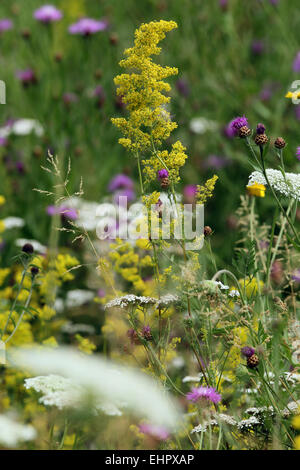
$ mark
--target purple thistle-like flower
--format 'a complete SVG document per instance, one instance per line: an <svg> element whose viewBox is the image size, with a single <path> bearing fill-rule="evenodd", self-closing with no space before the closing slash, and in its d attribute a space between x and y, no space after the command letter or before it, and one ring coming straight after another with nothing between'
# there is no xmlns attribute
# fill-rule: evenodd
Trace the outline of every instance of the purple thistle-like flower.
<svg viewBox="0 0 300 470"><path fill-rule="evenodd" d="M229 159L223 156L213 155L209 155L205 161L203 163L204 168L209 169L209 168L213 168L217 170L219 170L225 167L230 163Z"/></svg>
<svg viewBox="0 0 300 470"><path fill-rule="evenodd" d="M241 349L241 353L246 357L251 357L254 353L255 355L255 349L251 347L247 346Z"/></svg>
<svg viewBox="0 0 300 470"><path fill-rule="evenodd" d="M115 204L125 207L126 207L127 202L132 202L135 198L136 196L134 190L129 188L125 188L116 192L115 191L114 198L113 197Z"/></svg>
<svg viewBox="0 0 300 470"><path fill-rule="evenodd" d="M176 83L176 87L180 94L187 98L188 94L189 96L190 90L188 83L185 79L181 78L182 79L178 79L178 80Z"/></svg>
<svg viewBox="0 0 300 470"><path fill-rule="evenodd" d="M160 169L162 170L158 170L158 179L161 179L168 178L169 174L169 172L165 169Z"/></svg>
<svg viewBox="0 0 300 470"><path fill-rule="evenodd" d="M47 207L46 211L49 216L60 215L72 220L76 220L78 217L78 215L75 209L69 208L65 206L61 206L59 207L52 205L51 205Z"/></svg>
<svg viewBox="0 0 300 470"><path fill-rule="evenodd" d="M71 34L75 34L85 36L89 36L96 33L100 31L106 30L108 26L108 22L105 20L101 20L99 21L94 19L88 18L82 18L77 22L73 24L69 27L69 33Z"/></svg>
<svg viewBox="0 0 300 470"><path fill-rule="evenodd" d="M0 33L11 29L13 28L13 22L9 19L1 19L0 22Z"/></svg>
<svg viewBox="0 0 300 470"><path fill-rule="evenodd" d="M44 23L47 24L61 20L63 16L62 12L52 5L45 5L37 9L34 13L34 17L35 19Z"/></svg>
<svg viewBox="0 0 300 470"><path fill-rule="evenodd" d="M264 134L266 129L264 125L265 124L260 123L257 125L256 132L258 134Z"/></svg>
<svg viewBox="0 0 300 470"><path fill-rule="evenodd" d="M246 117L244 116L240 117L237 117L231 121L230 125L233 135L235 136L237 135L239 130L243 127L246 126L248 127L248 121Z"/></svg>
<svg viewBox="0 0 300 470"><path fill-rule="evenodd" d="M297 147L296 153L296 157L300 162L300 147Z"/></svg>
<svg viewBox="0 0 300 470"><path fill-rule="evenodd" d="M300 283L300 269L298 269L294 271L292 277L292 278L296 283Z"/></svg>
<svg viewBox="0 0 300 470"><path fill-rule="evenodd" d="M27 86L31 84L35 84L37 81L37 79L34 70L30 68L23 70L17 72L16 74L17 78L21 81L24 86Z"/></svg>
<svg viewBox="0 0 300 470"><path fill-rule="evenodd" d="M170 435L170 434L164 427L145 423L144 423L139 426L139 431L143 434L151 436L159 440L163 441L168 439Z"/></svg>
<svg viewBox="0 0 300 470"><path fill-rule="evenodd" d="M300 51L299 51L296 56L293 62L293 71L298 73L299 71L300 73Z"/></svg>
<svg viewBox="0 0 300 470"><path fill-rule="evenodd" d="M108 186L108 191L113 192L119 189L133 189L134 184L131 178L124 174L118 174L113 177Z"/></svg>
<svg viewBox="0 0 300 470"><path fill-rule="evenodd" d="M201 386L199 387L192 388L192 391L188 393L187 394L186 396L188 400L193 402L195 403L201 399L204 399L213 403L219 403L221 400L221 395L212 387Z"/></svg>
<svg viewBox="0 0 300 470"><path fill-rule="evenodd" d="M251 45L251 50L253 54L258 55L262 54L263 53L265 49L265 45L263 41L261 40L254 40Z"/></svg>
<svg viewBox="0 0 300 470"><path fill-rule="evenodd" d="M191 184L190 185L186 185L183 190L184 197L188 198L195 197L195 196L197 192L197 185Z"/></svg>

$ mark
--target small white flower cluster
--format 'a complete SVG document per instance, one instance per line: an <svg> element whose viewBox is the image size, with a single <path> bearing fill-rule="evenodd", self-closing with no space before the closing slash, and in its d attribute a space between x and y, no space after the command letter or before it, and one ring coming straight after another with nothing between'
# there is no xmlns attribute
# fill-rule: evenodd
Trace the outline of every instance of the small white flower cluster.
<svg viewBox="0 0 300 470"><path fill-rule="evenodd" d="M69 379L61 376L52 374L47 376L39 376L27 379L25 379L25 388L28 389L33 388L35 391L43 394L38 401L46 406L55 406L61 410L67 408L72 408L77 407L82 403L85 392L85 389L81 386L75 383ZM100 410L110 416L121 416L122 412L112 403L106 402L108 403L97 402L95 405L95 411Z"/></svg>
<svg viewBox="0 0 300 470"><path fill-rule="evenodd" d="M11 448L15 448L19 443L35 439L37 433L35 429L30 425L25 425L18 422L8 415L0 415L0 441L1 445Z"/></svg>
<svg viewBox="0 0 300 470"><path fill-rule="evenodd" d="M236 426L237 422L232 416L220 413L216 414L214 418L210 420L196 426L191 432L192 433L206 432L209 427L219 426L220 423L224 423L225 425L232 426Z"/></svg>
<svg viewBox="0 0 300 470"><path fill-rule="evenodd" d="M200 381L203 376L203 375L204 374L200 373L196 376L186 376L182 379L182 383L199 382L200 382Z"/></svg>
<svg viewBox="0 0 300 470"><path fill-rule="evenodd" d="M240 431L246 431L250 429L252 429L261 424L261 421L255 416L251 416L251 417L247 419L243 419L243 420L237 423L237 426Z"/></svg>
<svg viewBox="0 0 300 470"><path fill-rule="evenodd" d="M153 305L157 303L157 299L149 297L143 296L138 296L131 294L123 296L119 297L118 297L110 301L105 305L105 309L114 307L125 308L129 306L130 305Z"/></svg>
<svg viewBox="0 0 300 470"><path fill-rule="evenodd" d="M232 289L228 294L228 296L233 298L236 297L240 297L240 294L238 290L236 290Z"/></svg>
<svg viewBox="0 0 300 470"><path fill-rule="evenodd" d="M285 173L286 181L281 171L273 169L267 169L266 172L270 184L275 191L289 198L292 198L300 201L300 174L290 173ZM266 179L262 173L258 171L254 171L249 177L249 181L248 185L250 186L256 183L267 185Z"/></svg>
<svg viewBox="0 0 300 470"><path fill-rule="evenodd" d="M81 306L91 301L92 301L95 296L93 292L88 290L78 289L74 289L76 290L72 290L68 291L66 299L66 305L68 308L72 308Z"/></svg>
<svg viewBox="0 0 300 470"><path fill-rule="evenodd" d="M163 296L158 300L157 301L157 306L160 307L166 307L171 304L178 302L179 298L178 296L170 294L167 294Z"/></svg>
<svg viewBox="0 0 300 470"><path fill-rule="evenodd" d="M118 297L110 301L105 305L105 309L114 307L125 308L131 305L137 305L141 306L150 305L155 305L163 308L169 305L178 301L178 297L174 295L170 294L163 296L159 299L151 297L142 296L138 296L131 294L129 294L124 296Z"/></svg>
<svg viewBox="0 0 300 470"><path fill-rule="evenodd" d="M296 400L298 401L293 401L289 403L288 404L282 411L282 415L285 417L289 417L291 415L296 414L299 412L300 404L300 400Z"/></svg>
<svg viewBox="0 0 300 470"><path fill-rule="evenodd" d="M247 409L246 412L247 414L252 415L256 417L262 417L267 415L272 416L274 416L274 408L271 406L268 407L266 406L262 407L252 407Z"/></svg>
<svg viewBox="0 0 300 470"><path fill-rule="evenodd" d="M22 228L25 224L25 223L24 219L17 217L10 216L3 219L2 222L4 223L5 229Z"/></svg>
<svg viewBox="0 0 300 470"><path fill-rule="evenodd" d="M93 334L95 333L95 329L92 325L84 324L79 324L73 323L69 321L70 322L65 323L61 328L61 331L64 333L71 334L75 334L79 332L81 332L89 334Z"/></svg>
<svg viewBox="0 0 300 470"><path fill-rule="evenodd" d="M192 118L189 125L190 129L193 133L201 135L207 132L208 131L215 131L217 128L217 123L204 117L194 117L196 118Z"/></svg>
<svg viewBox="0 0 300 470"><path fill-rule="evenodd" d="M39 401L41 403L47 406L55 406L61 409L76 406L80 401L82 390L69 379L56 375L49 375L47 376L39 376L27 379L23 382L26 389L34 389L35 391L43 394Z"/></svg>

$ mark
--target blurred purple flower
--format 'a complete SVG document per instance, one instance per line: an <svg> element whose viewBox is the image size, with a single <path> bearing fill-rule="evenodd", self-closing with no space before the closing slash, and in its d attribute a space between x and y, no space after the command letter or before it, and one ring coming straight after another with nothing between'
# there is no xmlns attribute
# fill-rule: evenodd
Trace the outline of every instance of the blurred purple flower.
<svg viewBox="0 0 300 470"><path fill-rule="evenodd" d="M163 441L168 439L170 435L168 431L164 428L160 426L144 423L139 426L139 431L143 434L148 435L157 439Z"/></svg>
<svg viewBox="0 0 300 470"><path fill-rule="evenodd" d="M296 153L296 157L300 162L300 147L297 147Z"/></svg>
<svg viewBox="0 0 300 470"><path fill-rule="evenodd" d="M108 22L105 20L101 20L99 21L94 19L88 18L82 18L77 22L73 24L69 27L69 33L72 34L76 34L84 36L89 36L96 33L100 31L106 30L108 26Z"/></svg>
<svg viewBox="0 0 300 470"><path fill-rule="evenodd" d="M106 294L104 289L98 289L97 294L97 296L101 298L105 297Z"/></svg>
<svg viewBox="0 0 300 470"><path fill-rule="evenodd" d="M63 94L63 101L66 106L68 106L78 101L78 97L75 93L69 92L67 92Z"/></svg>
<svg viewBox="0 0 300 470"><path fill-rule="evenodd" d="M255 349L251 347L247 346L246 346L241 349L241 353L246 357L250 357L255 354Z"/></svg>
<svg viewBox="0 0 300 470"><path fill-rule="evenodd" d="M129 188L125 188L125 189L118 191L114 194L114 200L115 204L119 205L126 206L126 201L119 198L127 198L127 202L131 202L136 198L134 190Z"/></svg>
<svg viewBox="0 0 300 470"><path fill-rule="evenodd" d="M213 403L219 403L221 400L221 396L213 387L199 386L201 387L196 387L192 388L192 391L188 393L187 394L186 396L188 400L193 402L194 403L195 403L201 399L204 399Z"/></svg>
<svg viewBox="0 0 300 470"><path fill-rule="evenodd" d="M264 134L266 129L264 125L265 124L260 123L257 125L256 132L259 136L260 135Z"/></svg>
<svg viewBox="0 0 300 470"><path fill-rule="evenodd" d="M24 86L28 86L37 82L37 79L34 70L30 68L23 70L17 72L16 74L17 78L21 81Z"/></svg>
<svg viewBox="0 0 300 470"><path fill-rule="evenodd" d="M186 97L189 95L190 91L188 83L185 79L181 78L182 79L178 79L176 83L176 87L180 94Z"/></svg>
<svg viewBox="0 0 300 470"><path fill-rule="evenodd" d="M2 146L6 146L7 142L7 138L3 137L0 137L0 147Z"/></svg>
<svg viewBox="0 0 300 470"><path fill-rule="evenodd" d="M113 177L108 186L108 191L113 192L119 189L133 189L134 185L132 179L126 175L124 174L118 174Z"/></svg>
<svg viewBox="0 0 300 470"><path fill-rule="evenodd" d="M13 28L13 24L11 20L9 19L1 19L0 22L0 33L4 32L5 31L9 30Z"/></svg>
<svg viewBox="0 0 300 470"><path fill-rule="evenodd" d="M34 18L46 24L47 24L61 20L63 16L62 12L52 5L45 5L37 9L34 13Z"/></svg>
<svg viewBox="0 0 300 470"><path fill-rule="evenodd" d="M49 205L46 210L47 214L51 216L58 215L58 214L72 220L76 220L78 216L76 210L71 208L69 208L66 206L60 206L58 207L53 205Z"/></svg>
<svg viewBox="0 0 300 470"><path fill-rule="evenodd" d="M300 51L299 51L296 56L293 63L293 71L296 72L300 72Z"/></svg>
<svg viewBox="0 0 300 470"><path fill-rule="evenodd" d="M300 283L300 269L296 269L298 270L295 270L292 276L292 278L295 282Z"/></svg>
<svg viewBox="0 0 300 470"><path fill-rule="evenodd" d="M251 45L251 49L252 53L256 55L260 55L264 52L265 48L265 45L263 41L261 40L254 40Z"/></svg>
<svg viewBox="0 0 300 470"><path fill-rule="evenodd" d="M230 164L230 160L227 157L215 155L209 155L203 163L203 167L207 169L209 168L213 168L217 170L221 169L229 165Z"/></svg>
<svg viewBox="0 0 300 470"><path fill-rule="evenodd" d="M219 4L222 9L226 9L228 5L228 0L219 0Z"/></svg>

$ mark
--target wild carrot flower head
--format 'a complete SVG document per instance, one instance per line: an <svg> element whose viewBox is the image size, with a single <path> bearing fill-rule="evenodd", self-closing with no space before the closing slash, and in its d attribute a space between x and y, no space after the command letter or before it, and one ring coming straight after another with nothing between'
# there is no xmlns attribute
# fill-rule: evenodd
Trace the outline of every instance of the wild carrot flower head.
<svg viewBox="0 0 300 470"><path fill-rule="evenodd" d="M44 23L49 23L61 20L63 16L62 12L52 5L45 5L37 9L34 13L34 18Z"/></svg>
<svg viewBox="0 0 300 470"><path fill-rule="evenodd" d="M239 130L243 127L246 126L248 127L248 121L246 117L244 116L240 117L237 117L231 121L230 125L234 135L237 135Z"/></svg>
<svg viewBox="0 0 300 470"><path fill-rule="evenodd" d="M96 33L107 29L108 25L107 21L103 20L98 21L98 20L93 19L89 18L82 18L77 22L73 24L69 27L69 33L72 34L80 35L85 36L89 36Z"/></svg>
<svg viewBox="0 0 300 470"><path fill-rule="evenodd" d="M186 395L186 396L188 400L193 402L194 403L195 403L202 399L209 401L216 404L220 402L221 400L221 395L212 387L201 386L199 387L195 387L191 389L193 390Z"/></svg>

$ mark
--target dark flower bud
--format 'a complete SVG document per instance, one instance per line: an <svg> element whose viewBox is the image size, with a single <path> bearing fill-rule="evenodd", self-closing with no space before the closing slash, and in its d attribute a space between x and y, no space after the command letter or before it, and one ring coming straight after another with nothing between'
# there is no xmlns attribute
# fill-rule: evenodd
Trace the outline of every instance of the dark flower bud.
<svg viewBox="0 0 300 470"><path fill-rule="evenodd" d="M246 346L241 349L241 352L244 356L248 358L255 354L255 349L251 347L247 346Z"/></svg>
<svg viewBox="0 0 300 470"><path fill-rule="evenodd" d="M206 226L204 228L204 237L207 237L212 235L213 232L211 228L212 227Z"/></svg>
<svg viewBox="0 0 300 470"><path fill-rule="evenodd" d="M31 267L31 270L30 270L33 277L35 277L39 272L39 268L35 266Z"/></svg>
<svg viewBox="0 0 300 470"><path fill-rule="evenodd" d="M33 244L27 243L22 247L22 251L27 254L32 254L34 251L34 249L32 245Z"/></svg>
<svg viewBox="0 0 300 470"><path fill-rule="evenodd" d="M260 123L257 125L256 132L259 136L260 135L264 134L266 129L264 125L265 124Z"/></svg>
<svg viewBox="0 0 300 470"><path fill-rule="evenodd" d="M257 355L255 354L254 354L247 358L247 367L251 369L252 369L256 368L259 364L259 359Z"/></svg>
<svg viewBox="0 0 300 470"><path fill-rule="evenodd" d="M151 341L153 339L150 326L144 326L142 330L142 334L143 338L147 341Z"/></svg>
<svg viewBox="0 0 300 470"><path fill-rule="evenodd" d="M285 140L281 137L279 137L275 140L274 144L275 148L279 149L283 149L286 145L286 144Z"/></svg>

